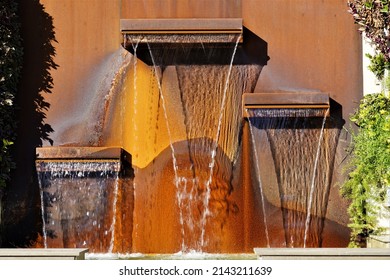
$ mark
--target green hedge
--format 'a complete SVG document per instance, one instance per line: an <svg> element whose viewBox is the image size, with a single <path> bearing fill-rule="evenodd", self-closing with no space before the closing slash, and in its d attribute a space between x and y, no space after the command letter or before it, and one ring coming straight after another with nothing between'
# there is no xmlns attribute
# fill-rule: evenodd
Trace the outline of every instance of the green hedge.
<svg viewBox="0 0 390 280"><path fill-rule="evenodd" d="M18 85L19 77L21 72L23 55L22 46L22 42L20 34L20 26L17 13L17 4L15 0L0 0L0 190L6 186L7 182L10 178L10 172L14 165L10 152L10 146L14 143L16 126L15 119L15 105L14 103Z"/></svg>
<svg viewBox="0 0 390 280"><path fill-rule="evenodd" d="M353 135L351 160L350 161L349 179L345 183L342 188L342 194L352 201L349 207L350 221L349 227L352 229L351 245L363 246L368 235L381 232L377 225L377 219L379 207L385 198L387 188L390 184L390 99L382 93L366 95L361 101L358 109L351 119L359 128L358 132Z"/></svg>

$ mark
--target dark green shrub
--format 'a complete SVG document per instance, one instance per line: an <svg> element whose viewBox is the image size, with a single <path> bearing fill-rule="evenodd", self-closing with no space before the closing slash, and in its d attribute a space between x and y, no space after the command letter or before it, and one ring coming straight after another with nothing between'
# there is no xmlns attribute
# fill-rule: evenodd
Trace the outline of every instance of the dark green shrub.
<svg viewBox="0 0 390 280"><path fill-rule="evenodd" d="M21 39L19 31L19 22L17 14L17 5L14 0L0 0L0 190L5 187L9 178L10 171L14 166L10 153L10 147L15 139L15 132L16 128L15 117L15 107L14 102L21 70L23 53Z"/></svg>

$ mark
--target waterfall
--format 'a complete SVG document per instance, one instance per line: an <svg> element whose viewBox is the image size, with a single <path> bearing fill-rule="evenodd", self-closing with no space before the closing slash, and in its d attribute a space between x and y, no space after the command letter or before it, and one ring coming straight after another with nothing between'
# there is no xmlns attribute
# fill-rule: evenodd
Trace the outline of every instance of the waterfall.
<svg viewBox="0 0 390 280"><path fill-rule="evenodd" d="M328 149L327 144L328 133L325 128L327 120L326 109L248 109L250 129L253 138L256 129L265 131L267 138L267 142L271 150L276 172L282 212L286 243L286 247L319 247L321 243L321 237L323 226L322 220L325 216L327 204L326 199L329 187ZM263 186L260 178L258 183L261 190L261 200L265 199L262 192L269 186ZM260 145L252 138L255 150ZM257 162L259 170L262 162ZM317 222L311 223L314 216Z"/></svg>
<svg viewBox="0 0 390 280"><path fill-rule="evenodd" d="M211 184L213 179L213 175L215 164L215 160L219 140L221 132L221 128L223 119L223 115L225 110L227 95L228 87L230 80L230 75L231 77L233 63L239 42L241 38L241 34L237 39L233 52L228 70L227 76L224 85L222 96L221 106L220 108L217 127L217 131L214 140L214 144L211 151L211 158L209 166L209 175L208 179L206 183L206 193L204 197L204 209L203 214L201 220L201 225L202 229L200 239L200 245L202 249L205 245L205 235L206 225L208 218L211 214L209 207L209 203L211 195Z"/></svg>
<svg viewBox="0 0 390 280"><path fill-rule="evenodd" d="M253 129L254 124L251 123L251 119L249 117L249 125L251 137L252 145L254 150L256 171L257 173L258 183L260 192L262 208L263 216L263 220L265 229L265 233L267 245L268 249L270 246L270 240L268 226L267 217L267 213L265 207L265 198L261 179L260 168L260 161L258 157L258 153L257 148L255 136ZM246 109L247 114L248 114L248 110Z"/></svg>
<svg viewBox="0 0 390 280"><path fill-rule="evenodd" d="M180 153L175 149L176 144L172 134L174 120L166 105L168 92L164 92L163 85L165 65L161 65L162 57L169 53L175 53L170 45L160 48L154 48L148 43L148 48L153 70L157 83L168 135L174 174L174 180L181 232L181 252L208 250L208 237L212 234L214 239L222 233L214 232L223 228L231 207L228 197L231 191L230 179L234 161L237 157L239 144L239 136L242 116L241 109L241 96L243 92L252 90L261 70L261 65L234 65L233 61L241 38L236 36L234 45L228 45L232 50L229 63L225 65L196 65L192 63L175 65L179 87L182 110L184 118L187 147L186 155ZM192 53L193 48L200 47L182 42L176 42L174 37L171 41L181 44L183 53ZM204 41L213 40L213 35L204 36ZM181 162L185 159L189 163L178 165L178 156ZM188 57L189 61L195 58ZM182 37L178 36L177 41Z"/></svg>
<svg viewBox="0 0 390 280"><path fill-rule="evenodd" d="M309 201L307 209L307 216L305 224L304 242L302 246L306 247L306 245L311 217L311 213L313 204L313 199L314 193L316 186L316 172L317 170L321 147L323 145L322 141L326 122L326 113L325 115L322 124L318 142L316 155L313 169L313 173L310 190Z"/></svg>
<svg viewBox="0 0 390 280"><path fill-rule="evenodd" d="M112 214L113 212L112 220L110 228L110 232L111 236L110 243L108 251L109 253L113 253L115 242L115 230L117 219L117 209L118 199L119 179L119 175L117 174L116 176L114 190L114 195L113 193L114 198L112 199L114 199L112 207Z"/></svg>
<svg viewBox="0 0 390 280"><path fill-rule="evenodd" d="M116 220L118 204L118 195L120 162L113 160L82 161L72 160L45 160L36 162L39 179L41 199L44 247L61 247L65 248L74 247L88 247L93 252L112 252L114 248Z"/></svg>

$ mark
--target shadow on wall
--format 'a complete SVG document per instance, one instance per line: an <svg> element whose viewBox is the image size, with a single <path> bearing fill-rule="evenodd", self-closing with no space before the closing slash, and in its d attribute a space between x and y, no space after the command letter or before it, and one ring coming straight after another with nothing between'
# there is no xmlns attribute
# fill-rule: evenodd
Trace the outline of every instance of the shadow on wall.
<svg viewBox="0 0 390 280"><path fill-rule="evenodd" d="M18 124L17 135L13 152L16 168L12 173L12 179L5 197L3 247L23 247L32 246L42 230L39 189L37 177L35 170L35 148L41 146L45 140L52 144L50 133L54 131L49 124L45 123L46 113L50 106L45 100L43 94L52 92L53 80L49 71L58 67L54 61L55 49L52 43L56 42L52 16L45 12L45 7L36 0L29 1L19 1L19 11L21 22L21 35L23 39L24 55L23 68L16 102L18 107L17 120Z"/></svg>

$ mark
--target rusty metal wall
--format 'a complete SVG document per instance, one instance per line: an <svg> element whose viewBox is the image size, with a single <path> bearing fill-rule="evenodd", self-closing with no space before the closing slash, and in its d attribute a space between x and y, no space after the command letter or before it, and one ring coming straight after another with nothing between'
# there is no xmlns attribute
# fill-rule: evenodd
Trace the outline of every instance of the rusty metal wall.
<svg viewBox="0 0 390 280"><path fill-rule="evenodd" d="M176 0L121 0L121 18L198 18L225 18L229 17L234 18L241 18L241 0L188 0L186 1Z"/></svg>
<svg viewBox="0 0 390 280"><path fill-rule="evenodd" d="M119 19L124 18L181 18L196 17L209 18L242 17L244 26L267 43L270 60L263 69L254 92L269 91L317 90L329 93L337 106L342 109L342 118L348 123L348 116L353 111L362 95L361 39L351 17L346 11L345 1L335 0L196 0L69 0L40 0L46 12L53 17L54 30L57 42L53 42L56 52L54 59L59 68L49 70L54 83L51 95L45 94L45 101L50 104L50 109L47 113L47 122L55 129L51 136L55 145L72 145L80 130L79 124L87 122L83 114L88 109L92 99L96 93L96 86L107 78L106 71L114 54L120 50L122 40L119 30ZM341 206L343 202L339 197L337 184L342 181L342 163L345 156L345 148L348 143L347 138L340 138L337 149L334 173L328 208L327 218L340 225L346 225L347 217ZM24 177L23 170L35 166L29 157L29 162L21 161L15 176ZM252 229L248 226L247 230L253 231L246 238L255 240L244 249L249 251L258 235L258 230ZM332 232L332 227L324 228L331 235L343 235L339 238L349 240L345 233ZM250 198L250 192L236 195ZM31 122L19 124L24 127L31 127ZM30 50L29 55L34 57L34 51ZM239 251L243 248L238 246L233 249ZM115 139L109 144L118 144ZM24 189L31 186L20 186L27 193Z"/></svg>

